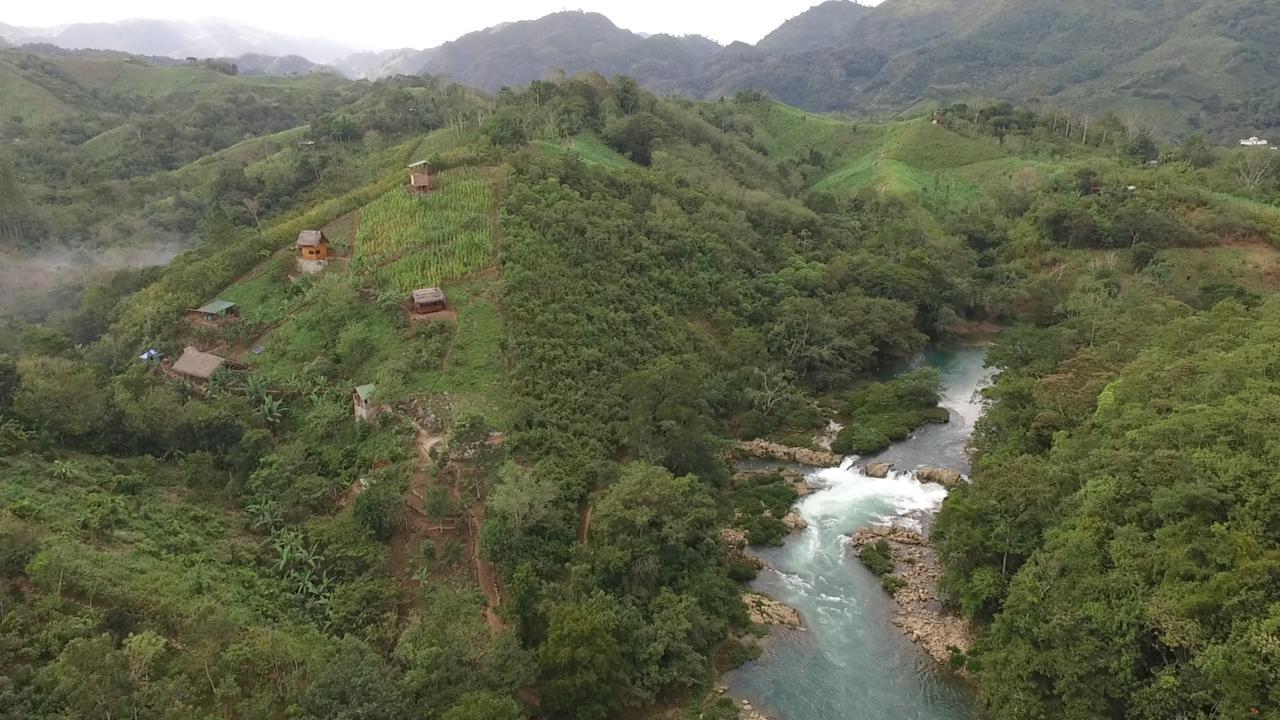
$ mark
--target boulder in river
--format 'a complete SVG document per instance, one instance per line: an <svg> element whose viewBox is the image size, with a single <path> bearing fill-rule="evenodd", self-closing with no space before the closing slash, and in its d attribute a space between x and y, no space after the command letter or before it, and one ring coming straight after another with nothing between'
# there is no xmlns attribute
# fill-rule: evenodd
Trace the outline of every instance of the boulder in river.
<svg viewBox="0 0 1280 720"><path fill-rule="evenodd" d="M871 463L865 466L864 471L867 476L874 478L885 478L893 468L893 463L878 462L876 463Z"/></svg>
<svg viewBox="0 0 1280 720"><path fill-rule="evenodd" d="M856 550L881 540L903 545L923 546L928 544L928 539L920 533L910 529L896 526L877 525L858 528L850 537L851 544Z"/></svg>
<svg viewBox="0 0 1280 720"><path fill-rule="evenodd" d="M807 522L798 514L794 512L788 512L782 519L783 524L792 532L803 530L808 527Z"/></svg>
<svg viewBox="0 0 1280 720"><path fill-rule="evenodd" d="M743 598L747 608L750 620L754 623L765 625L780 625L788 627L798 628L803 626L799 612L790 606L758 593L745 593Z"/></svg>
<svg viewBox="0 0 1280 720"><path fill-rule="evenodd" d="M826 451L792 447L770 442L762 439L743 441L737 445L738 452L749 457L762 458L769 458L786 461L817 467L837 467L843 462L843 456L838 454Z"/></svg>
<svg viewBox="0 0 1280 720"><path fill-rule="evenodd" d="M933 482L948 488L956 486L964 482L964 477L960 471L952 468L942 467L926 467L919 468L916 472L916 478L922 482Z"/></svg>

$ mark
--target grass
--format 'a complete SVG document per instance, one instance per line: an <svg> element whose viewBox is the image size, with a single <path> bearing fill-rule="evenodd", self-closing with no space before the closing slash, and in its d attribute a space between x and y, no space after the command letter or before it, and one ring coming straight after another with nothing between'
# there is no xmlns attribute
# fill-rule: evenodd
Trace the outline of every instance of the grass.
<svg viewBox="0 0 1280 720"><path fill-rule="evenodd" d="M882 137L888 130L887 126L872 125L864 126L836 117L814 114L771 101L752 103L742 106L743 110L753 121L753 138L766 149L771 157L801 157L807 154L810 148L820 148L834 165L842 165L875 149L882 141Z"/></svg>
<svg viewBox="0 0 1280 720"><path fill-rule="evenodd" d="M1261 243L1197 248L1170 248L1161 250L1157 258L1158 265L1153 271L1165 273L1166 280L1177 289L1176 295L1186 298L1194 297L1201 285L1214 282L1234 282L1251 291L1269 293L1280 291L1280 249Z"/></svg>
<svg viewBox="0 0 1280 720"><path fill-rule="evenodd" d="M226 289L218 297L237 303L245 319L255 323L270 324L279 320L300 300L301 294L290 292L291 284L286 275L285 261L293 252L292 248L281 251L261 265L249 276Z"/></svg>
<svg viewBox="0 0 1280 720"><path fill-rule="evenodd" d="M446 361L439 370L425 374L414 386L420 392L446 392L457 397L463 406L481 412L492 421L501 421L507 408L507 386L501 358L505 333L496 300L497 283L489 279L479 279L446 287L450 302L458 313L457 331Z"/></svg>
<svg viewBox="0 0 1280 720"><path fill-rule="evenodd" d="M75 110L65 102L43 87L27 79L23 72L0 56L0 94L3 98L3 116L6 120L13 116L21 117L24 123L40 124L73 114Z"/></svg>
<svg viewBox="0 0 1280 720"><path fill-rule="evenodd" d="M838 168L817 182L814 189L831 192L850 191L872 186L887 194L911 194L929 191L941 195L945 201L966 201L978 195L980 182L996 179L990 172L970 173L970 168L992 164L1003 171L1008 168L1007 152L992 141L967 138L921 119L864 129L868 140L855 148L862 153L841 163L829 161L829 165Z"/></svg>
<svg viewBox="0 0 1280 720"><path fill-rule="evenodd" d="M332 384L354 386L372 381L378 385L380 399L387 403L411 397L445 393L453 396L461 407L474 409L495 420L502 419L506 404L506 383L501 359L504 331L495 298L497 286L493 279L483 278L445 285L449 303L457 314L457 323L446 321L407 323L400 308L372 303L362 296L351 276L339 273L323 276L308 296L311 301L264 340L264 353L246 358L252 368L279 384L299 375L323 376ZM257 283L251 280L236 287L249 288Z"/></svg>
<svg viewBox="0 0 1280 720"><path fill-rule="evenodd" d="M534 143L544 151L552 154L573 155L587 163L612 168L632 166L634 163L605 144L603 140L590 132L574 137L570 145L548 141L538 141Z"/></svg>

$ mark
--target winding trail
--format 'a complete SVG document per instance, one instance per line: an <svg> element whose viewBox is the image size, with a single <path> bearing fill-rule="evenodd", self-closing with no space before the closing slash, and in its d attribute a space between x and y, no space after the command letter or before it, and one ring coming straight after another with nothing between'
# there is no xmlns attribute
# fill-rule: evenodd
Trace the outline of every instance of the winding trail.
<svg viewBox="0 0 1280 720"><path fill-rule="evenodd" d="M490 562L481 557L479 550L478 530L483 524L484 507L482 502L476 504L469 512L469 521L473 529L471 543L471 556L477 581L485 597L485 618L492 634L504 630L505 626L496 611L502 602L496 576Z"/></svg>
<svg viewBox="0 0 1280 720"><path fill-rule="evenodd" d="M417 433L417 462L403 496L403 503L407 511L404 515L402 527L396 532L391 541L391 570L401 581L401 585L408 588L413 599L400 608L401 621L406 619L410 610L420 602L420 583L412 569L412 559L419 553L423 543L432 537L446 531L442 524L433 526L425 511L424 500L432 479L428 471L431 462L430 451L446 438L442 434L429 432L414 420L413 425Z"/></svg>
<svg viewBox="0 0 1280 720"><path fill-rule="evenodd" d="M581 509L578 536L579 543L585 546L588 544L589 534L591 526L593 513L593 506L588 503Z"/></svg>
<svg viewBox="0 0 1280 720"><path fill-rule="evenodd" d="M485 620L491 631L497 633L506 627L496 612L501 603L499 587L492 564L480 556L478 536L484 517L484 502L482 497L466 511L466 527L460 527L442 522L432 522L425 511L424 501L426 493L432 483L432 477L428 470L432 464L431 450L447 438L442 434L430 432L414 419L412 423L417 433L418 460L417 465L404 496L404 502L410 512L407 524L408 531L399 551L406 562L410 551L434 535L463 531L466 553L472 567L475 579L485 598ZM404 565L395 565L395 546L393 543L393 566L400 568L402 578ZM417 581L407 577L406 581L417 585ZM458 498L457 488L453 487L453 495Z"/></svg>

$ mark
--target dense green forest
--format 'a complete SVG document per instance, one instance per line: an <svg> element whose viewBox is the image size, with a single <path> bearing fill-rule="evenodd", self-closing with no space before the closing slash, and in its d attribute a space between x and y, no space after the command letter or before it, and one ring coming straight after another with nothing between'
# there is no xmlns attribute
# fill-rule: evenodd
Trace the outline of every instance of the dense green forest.
<svg viewBox="0 0 1280 720"><path fill-rule="evenodd" d="M40 312L10 313L0 338L0 718L497 718L736 717L737 708L714 692L715 676L755 653L759 638L740 596L755 568L726 546L721 530L739 528L755 543L777 542L794 490L777 475L743 479L730 462L733 440L765 438L807 447L832 418L844 422L847 449L865 452L936 418L937 378L921 372L885 382L882 373L931 343L954 339L979 321L1007 324L990 357L1002 369L977 436L974 482L949 499L936 528L948 599L984 628L969 664L993 718L1223 716L1275 708L1276 486L1270 467L1280 256L1280 188L1263 155L1225 151L1198 137L1174 146L1108 117L1086 132L1050 111L999 104L949 106L934 116L874 125L804 113L748 92L715 104L656 98L629 79L585 75L479 96L435 80L237 79L211 68L103 67L58 86L65 65L23 56L11 61L60 103L85 102L58 121L26 119L5 171L25 220L11 238L36 248L82 226L87 247L114 246L110 224L160 229L159 211L203 241L162 268L89 275L56 292ZM317 275L301 273L292 242L303 229L323 229L336 254ZM192 345L229 360L204 384L175 378L170 363ZM405 288L443 287L447 318L406 314ZM217 297L239 304L239 318L217 325L190 323L185 312ZM425 197L406 194L406 164L429 159L436 184ZM382 408L375 424L351 417L355 388ZM115 79L82 102L74 94L110 69Z"/></svg>

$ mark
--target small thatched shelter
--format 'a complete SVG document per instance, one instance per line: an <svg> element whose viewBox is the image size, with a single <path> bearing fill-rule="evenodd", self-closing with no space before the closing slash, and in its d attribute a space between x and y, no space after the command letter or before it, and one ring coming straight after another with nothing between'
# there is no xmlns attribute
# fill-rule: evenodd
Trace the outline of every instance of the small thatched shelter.
<svg viewBox="0 0 1280 720"><path fill-rule="evenodd" d="M191 346L187 346L182 354L172 367L172 372L180 376L199 382L206 382L226 363L226 359L209 353L202 352Z"/></svg>
<svg viewBox="0 0 1280 720"><path fill-rule="evenodd" d="M412 304L414 313L426 313L440 311L446 309L446 297L443 291L439 288L425 288L412 291Z"/></svg>

